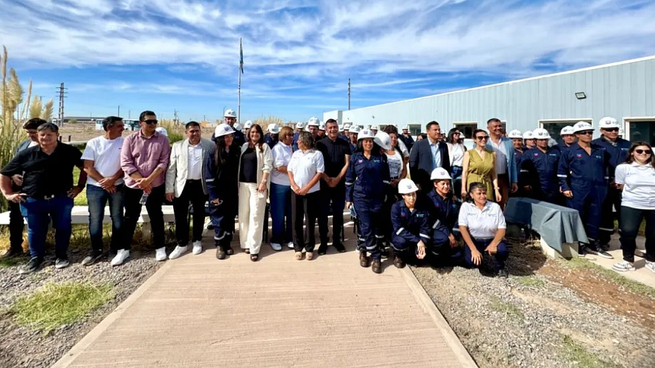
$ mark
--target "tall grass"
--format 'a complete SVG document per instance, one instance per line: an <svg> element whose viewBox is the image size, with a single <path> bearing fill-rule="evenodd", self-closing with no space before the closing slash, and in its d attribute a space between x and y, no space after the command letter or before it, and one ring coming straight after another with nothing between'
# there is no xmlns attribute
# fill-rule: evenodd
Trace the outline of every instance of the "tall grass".
<svg viewBox="0 0 655 368"><path fill-rule="evenodd" d="M183 140L185 138L184 133L184 125L178 124L176 125L173 120L163 119L159 121L159 125L167 130L169 140L171 144L175 143L175 142Z"/></svg>

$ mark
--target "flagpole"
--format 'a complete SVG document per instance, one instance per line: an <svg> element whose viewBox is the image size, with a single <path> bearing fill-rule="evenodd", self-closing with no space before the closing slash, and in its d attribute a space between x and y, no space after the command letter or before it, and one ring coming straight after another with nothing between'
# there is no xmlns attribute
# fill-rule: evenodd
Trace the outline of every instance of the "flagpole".
<svg viewBox="0 0 655 368"><path fill-rule="evenodd" d="M240 56L241 54L240 64L238 70L238 99L237 116L237 120L239 124L242 124L240 117L240 95L241 85L242 65L242 38L240 38Z"/></svg>

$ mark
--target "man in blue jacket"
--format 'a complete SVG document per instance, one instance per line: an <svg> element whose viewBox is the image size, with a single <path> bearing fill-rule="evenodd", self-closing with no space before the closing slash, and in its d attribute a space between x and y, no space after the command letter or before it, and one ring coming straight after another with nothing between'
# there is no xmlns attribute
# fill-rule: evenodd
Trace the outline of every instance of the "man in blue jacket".
<svg viewBox="0 0 655 368"><path fill-rule="evenodd" d="M510 191L514 194L518 189L518 170L514 155L514 149L512 140L504 136L503 131L502 122L496 118L488 119L487 126L489 134L489 139L486 148L496 153L496 171L502 199L498 204L504 209L508 199Z"/></svg>
<svg viewBox="0 0 655 368"><path fill-rule="evenodd" d="M433 186L430 177L433 170L439 167L443 168L450 173L451 169L447 144L439 139L441 132L439 123L435 121L431 121L426 125L426 129L428 138L415 143L410 153L410 173L413 180L419 187L423 195L427 195Z"/></svg>

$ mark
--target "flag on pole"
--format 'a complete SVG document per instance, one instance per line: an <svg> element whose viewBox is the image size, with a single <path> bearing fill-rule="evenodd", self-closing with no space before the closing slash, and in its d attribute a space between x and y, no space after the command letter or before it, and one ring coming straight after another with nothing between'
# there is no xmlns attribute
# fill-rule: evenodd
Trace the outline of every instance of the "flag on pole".
<svg viewBox="0 0 655 368"><path fill-rule="evenodd" d="M244 64L243 59L243 53L242 40L240 37L240 69L241 73L244 73L243 64Z"/></svg>

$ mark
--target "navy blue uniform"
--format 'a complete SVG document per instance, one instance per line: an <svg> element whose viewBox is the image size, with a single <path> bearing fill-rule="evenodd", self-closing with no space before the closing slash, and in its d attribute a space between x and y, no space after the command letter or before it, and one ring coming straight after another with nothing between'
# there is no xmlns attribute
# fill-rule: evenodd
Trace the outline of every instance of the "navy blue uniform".
<svg viewBox="0 0 655 368"><path fill-rule="evenodd" d="M411 149L414 143L414 140L411 135L407 136L408 137L405 136L401 133L398 137L405 145L408 151L411 151Z"/></svg>
<svg viewBox="0 0 655 368"><path fill-rule="evenodd" d="M233 142L231 146L232 150L233 149L237 148L237 152L246 141L244 133L243 133L239 131L235 131L233 134ZM212 141L214 137L212 135Z"/></svg>
<svg viewBox="0 0 655 368"><path fill-rule="evenodd" d="M574 198L567 198L566 202L567 206L578 211L586 230L587 236L597 242L599 234L599 227L602 215L602 205L607 195L609 174L609 153L596 144L591 143L591 155L587 153L578 143L575 143L561 155L558 167L558 176L562 192L571 190Z"/></svg>
<svg viewBox="0 0 655 368"><path fill-rule="evenodd" d="M600 226L600 241L603 245L609 243L611 236L614 232L614 220L620 221L621 195L621 191L614 187L610 186L608 190L608 194L604 202L602 211L605 215L602 219ZM628 152L631 145L629 141L619 138L614 143L610 141L603 136L591 142L598 145L608 152L609 156L609 179L610 183L614 183L614 171L619 164L624 163L628 155ZM612 211L616 208L616 212Z"/></svg>
<svg viewBox="0 0 655 368"><path fill-rule="evenodd" d="M526 175L522 175L521 169L521 165L524 158L524 154L527 149L523 146L521 150L513 149L513 153L516 164L517 169L519 170L518 179L518 191L510 195L513 197L527 197L531 194L523 188L526 186L532 186L531 178Z"/></svg>
<svg viewBox="0 0 655 368"><path fill-rule="evenodd" d="M215 155L207 155L204 164L204 170L209 197L209 214L215 233L214 237L216 246L220 246L226 249L230 246L235 229L235 220L238 209L238 170L240 149L232 145L230 150L223 165L219 165L215 160ZM215 199L219 199L219 204L211 203Z"/></svg>
<svg viewBox="0 0 655 368"><path fill-rule="evenodd" d="M392 205L391 210L391 221L393 229L391 240L395 255L399 257L405 262L416 264L418 260L416 257L417 249L417 243L422 240L426 247L426 255L429 254L430 234L431 229L430 222L430 215L428 209L416 208L412 211L406 206L404 200L400 200Z"/></svg>
<svg viewBox="0 0 655 368"><path fill-rule="evenodd" d="M348 136L349 135L342 134L338 134L338 138L341 139L345 140L346 142L350 142L350 140Z"/></svg>
<svg viewBox="0 0 655 368"><path fill-rule="evenodd" d="M433 189L427 196L430 200L430 222L432 229L432 234L431 238L432 242L431 253L438 260L442 260L448 262L455 262L459 261L462 255L460 246L453 248L450 245L449 235L454 235L458 240L460 235L453 232L458 226L458 221L460 202L456 200L451 196L444 198Z"/></svg>
<svg viewBox="0 0 655 368"><path fill-rule="evenodd" d="M390 174L386 156L372 155L369 160L360 152L355 152L351 157L350 164L346 176L346 202L352 202L355 207L359 223L360 233L358 240L358 247L360 251L365 250L369 251L373 260L381 258L381 247L384 237L382 208L390 181Z"/></svg>
<svg viewBox="0 0 655 368"><path fill-rule="evenodd" d="M556 204L561 204L563 203L560 191L560 185L558 177L559 161L562 154L560 150L553 147L548 147L545 153L537 148L531 149L525 152L522 161L520 173L521 177L529 178L532 189L529 194L530 197Z"/></svg>
<svg viewBox="0 0 655 368"><path fill-rule="evenodd" d="M269 134L266 134L265 137L265 143L272 149L278 141L278 136L277 134L273 135Z"/></svg>
<svg viewBox="0 0 655 368"><path fill-rule="evenodd" d="M352 154L354 154L357 148L357 144L354 144L350 143L351 151Z"/></svg>

